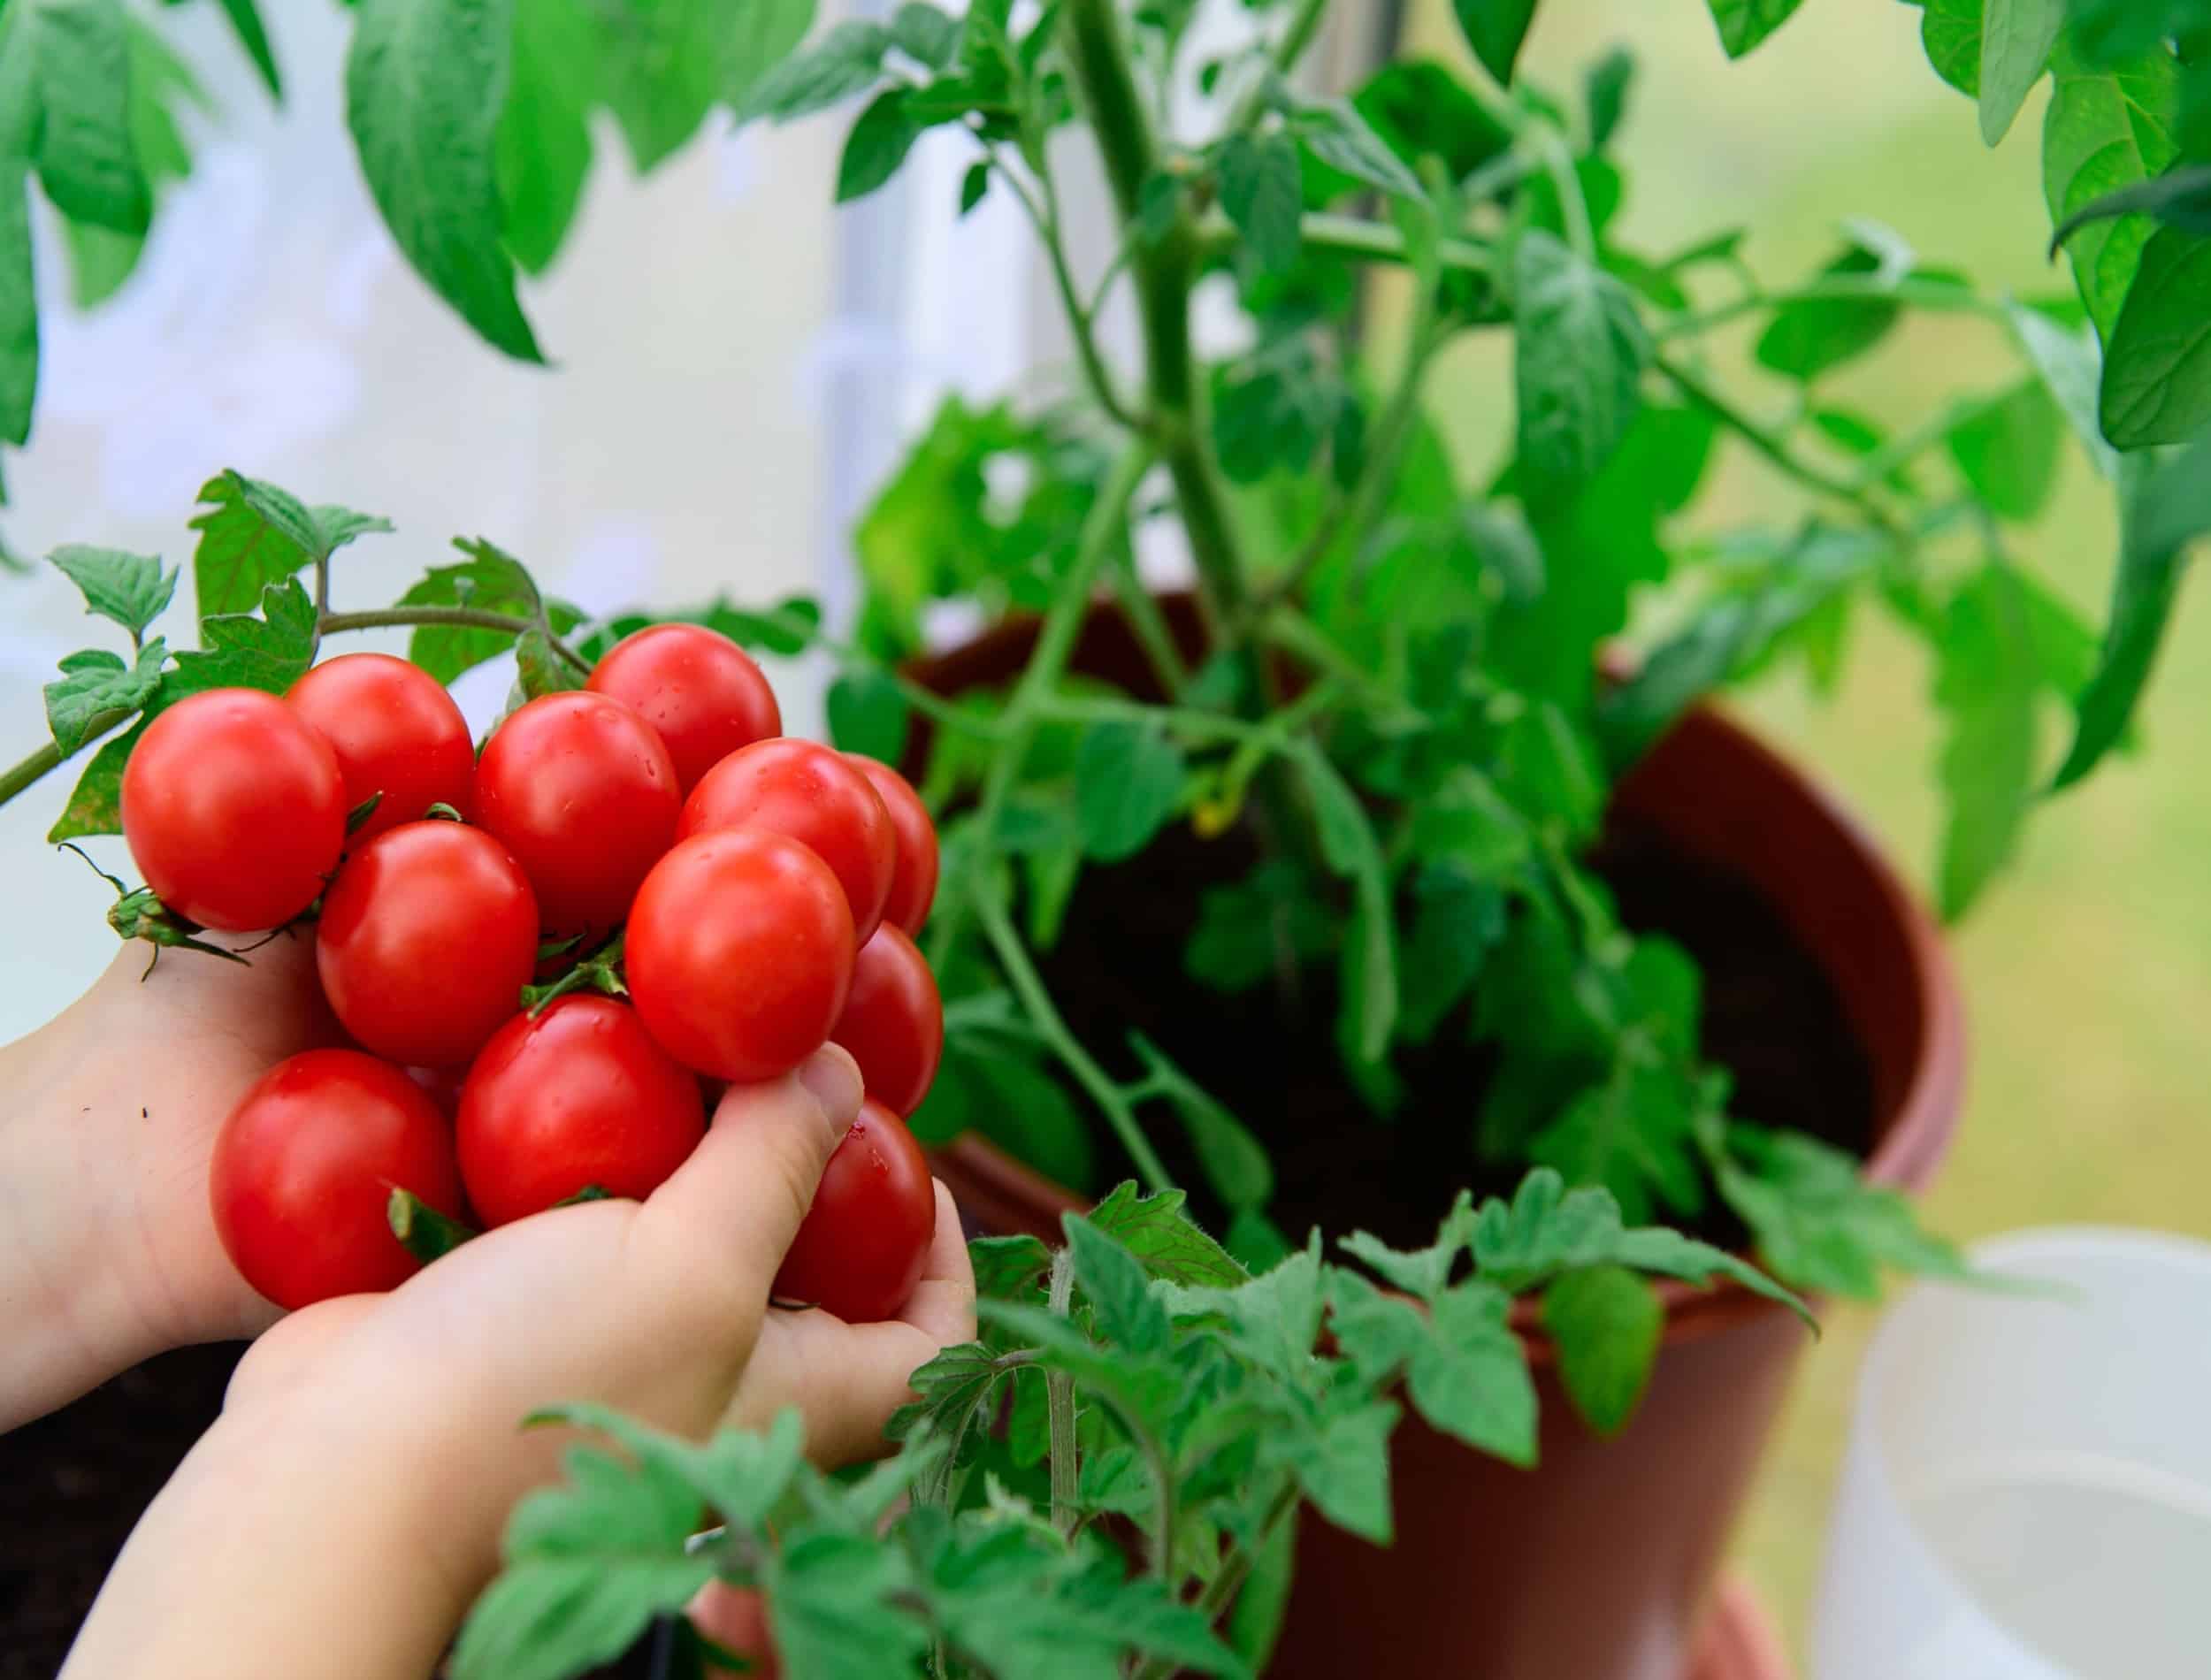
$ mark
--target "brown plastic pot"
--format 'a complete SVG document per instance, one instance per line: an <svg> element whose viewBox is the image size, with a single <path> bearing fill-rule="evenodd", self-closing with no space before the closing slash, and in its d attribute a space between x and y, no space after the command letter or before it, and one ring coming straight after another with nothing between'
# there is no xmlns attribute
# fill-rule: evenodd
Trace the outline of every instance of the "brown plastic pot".
<svg viewBox="0 0 2211 1680"><path fill-rule="evenodd" d="M1271 1675L1277 1680L1335 1680L1370 1675L1477 1680L1682 1680L1689 1673L1725 1543L1808 1338L1787 1311L1733 1285L1705 1290L1662 1283L1668 1325L1647 1395L1625 1432L1603 1443L1581 1426L1558 1388L1552 1350L1526 1302L1514 1321L1528 1347L1542 1400L1540 1464L1525 1472L1473 1451L1409 1415L1392 1441L1396 1544L1377 1548L1306 1514L1300 1531L1297 1579ZM1685 716L1615 790L1615 811L1654 826L1679 847L1756 887L1826 972L1872 1070L1877 1113L1867 1180L1909 1192L1924 1187L1946 1151L1962 1094L1966 1035L1955 982L1935 928L1859 827L1790 766L1716 710ZM938 1170L978 1227L1057 1237L1059 1215L1081 1201L978 1137L965 1136L937 1154ZM1019 672L1036 638L1034 622L1015 621L915 669L918 678L942 693L1004 683ZM1101 607L1085 623L1073 668L1142 691L1146 666L1119 615ZM1185 600L1166 601L1177 636L1194 650L1197 627Z"/></svg>

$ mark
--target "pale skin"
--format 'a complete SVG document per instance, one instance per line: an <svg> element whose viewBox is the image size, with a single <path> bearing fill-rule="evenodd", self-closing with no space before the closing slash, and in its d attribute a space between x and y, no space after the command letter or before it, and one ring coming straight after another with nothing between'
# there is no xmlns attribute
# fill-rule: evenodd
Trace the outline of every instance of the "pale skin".
<svg viewBox="0 0 2211 1680"><path fill-rule="evenodd" d="M974 1285L956 1216L943 1187L925 1277L897 1321L868 1326L767 1306L769 1283L861 1097L850 1058L828 1048L784 1081L731 1090L693 1157L646 1203L601 1202L537 1215L474 1241L389 1294L329 1301L283 1318L240 1279L217 1242L206 1202L207 1151L230 1103L272 1061L333 1036L310 984L311 949L304 937L257 951L251 970L188 952L170 952L142 988L139 947L50 1026L0 1054L0 1310L13 1346L0 1378L0 1428L35 1417L163 1348L264 1331L234 1377L224 1411L132 1534L63 1672L67 1680L190 1680L339 1673L365 1680L421 1680L496 1567L500 1531L517 1498L557 1473L561 1432L518 1430L527 1413L564 1401L599 1401L691 1437L763 1424L788 1405L803 1413L810 1457L832 1464L877 1451L883 1421L907 1396L907 1377L940 1348L974 1334Z"/></svg>

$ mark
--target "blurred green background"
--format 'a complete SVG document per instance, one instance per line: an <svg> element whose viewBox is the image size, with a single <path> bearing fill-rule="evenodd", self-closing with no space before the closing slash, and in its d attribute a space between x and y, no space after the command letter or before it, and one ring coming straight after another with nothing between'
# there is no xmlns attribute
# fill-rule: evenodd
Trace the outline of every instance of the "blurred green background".
<svg viewBox="0 0 2211 1680"><path fill-rule="evenodd" d="M1960 1240L2032 1225L2096 1222L2158 1226L2211 1237L2211 1128L2202 1025L2211 995L2211 800L2200 730L2211 707L2211 599L2200 583L2184 605L2145 709L2143 748L2039 813L2016 864L1951 935L1973 1032L1969 1103L1957 1145L1927 1205L1932 1223ZM2069 271L2045 261L2039 91L2000 149L1982 148L1972 103L1937 80L1920 48L1916 7L1866 0L1809 0L1799 15L1745 61L1727 62L1700 0L1552 0L1539 8L1521 73L1576 100L1584 65L1611 44L1630 46L1640 65L1619 159L1630 179L1619 239L1633 248L1663 254L1721 227L1750 226L1745 254L1771 287L1802 278L1833 254L1840 218L1867 214L1900 230L1930 263L1963 267L1985 288L2031 297L2070 291ZM1793 673L1760 684L1736 705L1843 796L1923 890L1931 878L1940 817L1932 774L1938 742L1930 667L1917 645L1861 612L1842 691L1823 702ZM1832 1309L1825 1337L1810 1355L1737 1542L1737 1564L1762 1591L1801 1656L1860 1357L1876 1315ZM1896 427L1924 417L1950 395L2003 389L2021 366L2000 330L1955 316L1909 318L1878 355L1843 370L1823 393ZM2109 497L2069 440L2058 492L2039 525L2010 535L2011 553L2101 624L2115 546ZM1510 368L1503 347L1476 342L1438 367L1427 393L1466 468L1495 461L1511 424ZM1717 523L1802 508L1801 494L1740 448L1728 449L1708 515ZM1749 373L1748 327L1712 345L1755 413L1779 413L1785 388ZM1406 23L1412 49L1466 62L1446 4L1419 0ZM2064 731L2053 714L2044 741L2054 767Z"/></svg>

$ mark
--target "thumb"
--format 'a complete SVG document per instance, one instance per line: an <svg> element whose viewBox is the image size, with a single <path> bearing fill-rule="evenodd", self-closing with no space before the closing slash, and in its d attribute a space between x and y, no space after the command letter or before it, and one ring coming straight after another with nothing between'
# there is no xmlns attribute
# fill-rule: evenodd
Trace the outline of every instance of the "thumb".
<svg viewBox="0 0 2211 1680"><path fill-rule="evenodd" d="M757 1284L762 1299L813 1202L824 1169L857 1114L862 1096L861 1077L851 1056L839 1047L826 1044L797 1070L777 1081L731 1087L720 1100L708 1134L681 1168L654 1193L645 1207L654 1226L667 1226L690 1264L711 1265Z"/></svg>

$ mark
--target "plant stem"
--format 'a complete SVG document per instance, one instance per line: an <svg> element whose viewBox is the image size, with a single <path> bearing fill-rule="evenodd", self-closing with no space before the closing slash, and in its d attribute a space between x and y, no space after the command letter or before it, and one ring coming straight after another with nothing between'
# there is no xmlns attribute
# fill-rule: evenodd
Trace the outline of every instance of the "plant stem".
<svg viewBox="0 0 2211 1680"><path fill-rule="evenodd" d="M1124 1093L1075 1036L1059 1012L1009 917L1002 897L979 882L970 896L983 929L1009 981L1040 1036L1102 1111L1151 1191L1174 1188L1174 1180L1152 1148Z"/></svg>
<svg viewBox="0 0 2211 1680"><path fill-rule="evenodd" d="M1196 1602L1197 1609L1211 1623L1228 1608L1248 1578L1255 1561L1282 1523L1294 1514L1299 1505L1299 1493L1296 1480L1287 1478L1266 1513L1251 1542L1235 1550ZM1155 1657L1136 1669L1132 1680L1171 1680L1179 1669L1173 1659Z"/></svg>
<svg viewBox="0 0 2211 1680"><path fill-rule="evenodd" d="M1052 1512L1054 1523L1063 1535L1072 1535L1078 1520L1079 1463L1075 1428L1075 1383L1071 1374L1050 1368L1045 1372ZM1063 1246L1055 1252L1050 1274L1048 1310L1063 1318L1070 1313L1074 1278L1071 1249Z"/></svg>
<svg viewBox="0 0 2211 1680"><path fill-rule="evenodd" d="M0 805L4 805L30 787L58 766L65 757L51 740L0 775ZM87 722L81 745L88 745L136 714L134 710L112 710L95 714Z"/></svg>
<svg viewBox="0 0 2211 1680"><path fill-rule="evenodd" d="M1587 204L1572 158L1557 129L1543 123L1534 142L1544 170L1556 189L1570 247L1584 261L1594 264L1597 259L1596 240Z"/></svg>
<svg viewBox="0 0 2211 1680"><path fill-rule="evenodd" d="M1137 247L1131 257L1145 349L1152 433L1174 483L1209 621L1217 628L1240 611L1247 582L1212 443L1190 340L1190 301L1200 248L1189 217L1182 214L1154 244ZM1062 26L1075 80L1087 105L1123 230L1136 224L1144 187L1158 169L1153 134L1132 73L1114 0L1068 0Z"/></svg>
<svg viewBox="0 0 2211 1680"><path fill-rule="evenodd" d="M1786 476L1808 488L1847 505L1901 544L1909 538L1894 515L1874 498L1868 488L1802 460L1766 429L1737 409L1699 377L1662 355L1653 364L1686 399L1742 439Z"/></svg>
<svg viewBox="0 0 2211 1680"><path fill-rule="evenodd" d="M1283 34L1269 54L1269 73L1256 80L1241 96L1223 132L1235 134L1249 129L1263 113L1271 81L1289 76L1312 41L1325 15L1327 0L1302 0Z"/></svg>
<svg viewBox="0 0 2211 1680"><path fill-rule="evenodd" d="M1122 399L1097 344L1092 313L1081 300L1062 239L1057 192L1047 165L1039 164L1039 179L1046 196L1042 206L1007 164L993 152L991 162L1023 208L1044 246L1086 380L1095 401L1112 419L1127 429L1141 431L1144 424Z"/></svg>
<svg viewBox="0 0 2211 1680"><path fill-rule="evenodd" d="M1411 260L1404 237L1396 227L1351 215L1310 211L1300 218L1300 240L1306 248L1344 256L1400 263ZM1495 263L1487 248L1467 238L1445 237L1438 242L1438 256L1442 268L1480 274L1494 272ZM1242 237L1224 214L1210 211L1197 223L1197 239L1205 253L1211 255L1233 248Z"/></svg>
<svg viewBox="0 0 2211 1680"><path fill-rule="evenodd" d="M1178 697L1190 675L1163 612L1144 585L1136 564L1132 545L1116 545L1113 566L1113 584L1118 603L1151 667L1163 696L1171 702Z"/></svg>
<svg viewBox="0 0 2211 1680"><path fill-rule="evenodd" d="M1936 312L1974 314L2001 324L2008 320L2003 305L1959 286L1908 279L1885 283L1875 275L1843 276L1832 277L1779 292L1754 291L1711 309L1679 316L1658 327L1660 338L1691 337L1749 315L1802 302L1863 301L1892 302Z"/></svg>
<svg viewBox="0 0 2211 1680"><path fill-rule="evenodd" d="M317 625L319 633L333 634L389 627L431 626L483 629L519 635L540 628L536 618L479 608L424 606L323 615Z"/></svg>

